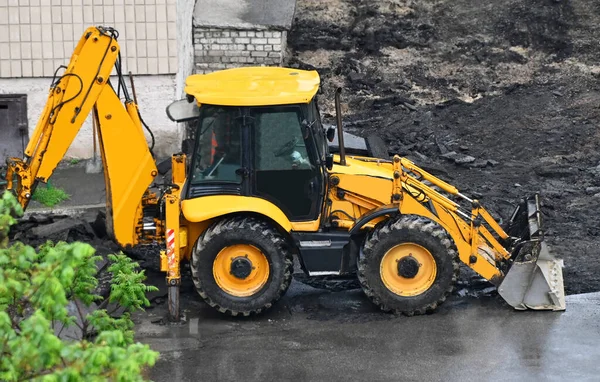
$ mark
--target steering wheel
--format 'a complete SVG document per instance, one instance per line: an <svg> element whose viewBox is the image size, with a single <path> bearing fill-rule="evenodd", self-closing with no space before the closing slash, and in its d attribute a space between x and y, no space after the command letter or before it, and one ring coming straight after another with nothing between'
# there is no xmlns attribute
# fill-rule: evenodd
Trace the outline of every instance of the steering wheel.
<svg viewBox="0 0 600 382"><path fill-rule="evenodd" d="M276 157L280 157L282 156L291 154L293 151L298 142L298 138L295 136L292 140L288 141L277 149L273 151L273 152Z"/></svg>

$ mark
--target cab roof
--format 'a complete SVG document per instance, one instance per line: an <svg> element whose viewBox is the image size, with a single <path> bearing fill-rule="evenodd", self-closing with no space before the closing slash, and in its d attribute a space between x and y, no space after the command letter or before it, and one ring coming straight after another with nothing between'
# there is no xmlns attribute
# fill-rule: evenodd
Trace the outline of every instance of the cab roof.
<svg viewBox="0 0 600 382"><path fill-rule="evenodd" d="M227 106L259 106L309 103L318 91L320 80L318 72L276 67L241 67L243 68L228 69L206 74L198 74L189 76L186 81L185 92L189 95L194 96L199 104L207 104Z"/></svg>

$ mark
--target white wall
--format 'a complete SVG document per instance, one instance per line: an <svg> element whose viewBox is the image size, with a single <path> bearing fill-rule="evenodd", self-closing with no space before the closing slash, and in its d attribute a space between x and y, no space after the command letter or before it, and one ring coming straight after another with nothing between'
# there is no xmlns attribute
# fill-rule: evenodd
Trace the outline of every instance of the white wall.
<svg viewBox="0 0 600 382"><path fill-rule="evenodd" d="M194 27L194 50L195 72L204 74L223 69L247 66L279 66L283 63L285 44L283 40L287 33L277 30L261 29L257 27L253 29L215 28Z"/></svg>
<svg viewBox="0 0 600 382"><path fill-rule="evenodd" d="M164 110L175 98L175 75L148 75L146 76L135 76L134 79L139 106L142 117L152 130L156 138L155 155L161 159L181 150L181 132L176 123L169 120ZM0 79L0 94L27 94L27 102L29 126L29 134L31 135L46 102L51 78L12 78L10 79ZM93 153L93 147L91 123L92 119L88 118L66 154L66 158L77 158L86 159L91 157ZM150 139L148 134L146 139L150 145Z"/></svg>
<svg viewBox="0 0 600 382"><path fill-rule="evenodd" d="M177 72L177 31L176 22L177 0L35 0L0 0L0 77L7 78L32 77L50 77L59 65L68 63L74 48L87 27L100 25L115 27L119 32L119 41L124 60L123 65L124 72L131 71L135 74L173 74ZM191 10L188 15L191 25Z"/></svg>
<svg viewBox="0 0 600 382"><path fill-rule="evenodd" d="M165 107L175 99L175 74L178 68L177 47L177 0L154 0L150 1L122 0L70 0L66 2L59 0L0 0L0 94L27 94L30 136L46 102L51 76L59 65L68 63L75 45L86 28L93 25L114 26L120 33L119 41L123 58L123 72L132 71L135 75L140 112L147 124L153 129L157 140L155 152L159 158L181 150L180 129L166 117ZM93 150L91 119L88 118L67 153L67 158L88 158L92 156ZM191 13L194 7L190 7L188 14L191 30Z"/></svg>

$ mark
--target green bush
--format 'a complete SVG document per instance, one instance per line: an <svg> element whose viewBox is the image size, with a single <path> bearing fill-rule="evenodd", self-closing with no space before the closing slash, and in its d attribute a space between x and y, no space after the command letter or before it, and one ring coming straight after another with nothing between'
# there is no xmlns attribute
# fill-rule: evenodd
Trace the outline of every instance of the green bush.
<svg viewBox="0 0 600 382"><path fill-rule="evenodd" d="M22 210L11 194L5 192L0 200L0 381L38 380L43 381L141 381L144 368L154 365L158 355L146 345L134 342L130 312L149 305L145 292L157 289L144 285L145 276L129 258L123 255L111 255L109 271L113 275L110 296L100 303L101 297L92 294L98 283L96 276L96 263L100 258L90 245L82 243L48 243L38 250L21 243L8 244L8 230ZM62 327L75 334L75 338L67 340L59 338L56 332ZM106 310L110 306L112 312L118 309L126 312L115 318ZM99 303L98 309L91 308L95 302Z"/></svg>

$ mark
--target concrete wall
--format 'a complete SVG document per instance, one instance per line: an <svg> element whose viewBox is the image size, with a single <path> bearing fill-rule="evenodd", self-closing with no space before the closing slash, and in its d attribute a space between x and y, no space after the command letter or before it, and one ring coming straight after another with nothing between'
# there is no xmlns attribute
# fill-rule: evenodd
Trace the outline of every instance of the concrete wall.
<svg viewBox="0 0 600 382"><path fill-rule="evenodd" d="M177 31L177 51L178 67L176 81L176 94L178 98L182 98L186 95L184 91L186 78L193 73L194 63L193 30L193 18L189 16L193 13L195 5L195 0L177 0L177 21L176 25Z"/></svg>
<svg viewBox="0 0 600 382"><path fill-rule="evenodd" d="M255 28L250 29L214 28L194 27L194 34L195 73L208 73L216 70L244 66L278 66L282 64L284 57L287 34L285 31Z"/></svg>
<svg viewBox="0 0 600 382"><path fill-rule="evenodd" d="M176 124L168 119L165 112L166 106L175 99L175 75L159 75L151 76L138 76L134 78L140 111L143 118L153 131L156 141L155 154L161 159L181 150L181 134ZM27 105L28 109L29 133L31 135L46 102L50 83L50 78L15 78L11 79L0 79L0 94L27 94L28 98ZM88 158L92 156L93 150L91 119L88 118L69 149L65 158ZM150 143L149 134L146 139Z"/></svg>

